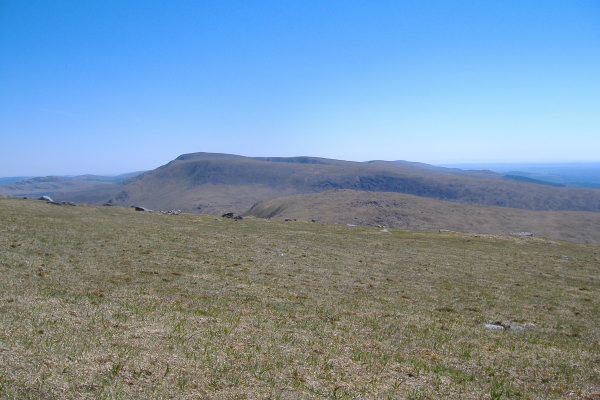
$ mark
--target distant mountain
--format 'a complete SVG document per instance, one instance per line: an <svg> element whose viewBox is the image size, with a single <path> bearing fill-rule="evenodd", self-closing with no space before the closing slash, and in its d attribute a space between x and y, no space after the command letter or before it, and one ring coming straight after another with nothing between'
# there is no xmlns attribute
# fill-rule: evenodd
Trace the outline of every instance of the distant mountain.
<svg viewBox="0 0 600 400"><path fill-rule="evenodd" d="M555 183L532 178L521 174L515 173L511 174L507 174L503 176L503 179L515 180L516 181L530 183L545 185L547 185L557 187L566 187L567 185L560 183Z"/></svg>
<svg viewBox="0 0 600 400"><path fill-rule="evenodd" d="M348 190L336 190L319 193L304 194L265 200L254 205L245 215L264 218L314 220L331 223L352 224L364 226L382 226L405 229L427 231L445 230L486 234L500 234L524 232L531 232L535 235L557 239L591 243L600 243L600 213L567 211L537 211L478 205L467 205L397 193L371 192Z"/></svg>
<svg viewBox="0 0 600 400"><path fill-rule="evenodd" d="M450 175L468 177L492 179L501 179L502 175L489 170L467 170L456 168L451 168L436 166L418 162L412 162L400 160L394 161L369 161L368 163L375 165L397 169L406 172L411 172L423 174L438 175L442 174L445 175Z"/></svg>
<svg viewBox="0 0 600 400"><path fill-rule="evenodd" d="M518 176L532 179L543 182L545 184L558 184L573 187L600 188L600 162L573 162L571 163L538 163L534 164L530 163L480 164L460 164L449 166L455 168L484 168L489 169L501 174L505 174L511 176Z"/></svg>
<svg viewBox="0 0 600 400"><path fill-rule="evenodd" d="M91 193L96 193L105 192L104 197L112 195L105 190L112 187L116 190L120 189L113 184L124 181L140 174L140 172L135 172L114 176L82 175L73 177L51 176L28 178L23 179L9 178L2 178L9 182L0 185L0 195L6 195L22 197L30 197L46 195L54 196L58 198L65 199L72 197L81 192L83 196L89 199L99 197Z"/></svg>
<svg viewBox="0 0 600 400"><path fill-rule="evenodd" d="M101 199L116 205L140 205L155 209L179 208L185 211L217 214L230 211L242 213L259 201L277 197L339 189L380 192L394 192L468 204L479 204L537 210L561 210L600 211L600 191L590 189L564 188L503 179L504 175L486 171L465 171L442 168L438 169L421 164L390 161L355 162L312 157L247 157L236 155L208 153L185 154L154 170L146 172L118 185L118 192L109 198Z"/></svg>
<svg viewBox="0 0 600 400"><path fill-rule="evenodd" d="M32 177L0 177L0 185L9 184L25 180L30 178Z"/></svg>
<svg viewBox="0 0 600 400"><path fill-rule="evenodd" d="M115 183L124 181L132 178L137 176L141 174L146 171L135 171L137 172L132 172L118 175L114 176L86 175L81 175L72 177L72 179L77 180L91 182L102 182Z"/></svg>

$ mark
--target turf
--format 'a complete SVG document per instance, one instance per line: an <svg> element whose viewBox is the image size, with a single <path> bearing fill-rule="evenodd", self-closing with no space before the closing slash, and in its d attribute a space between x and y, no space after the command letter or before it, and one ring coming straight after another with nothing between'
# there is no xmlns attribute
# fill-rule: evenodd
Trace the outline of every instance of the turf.
<svg viewBox="0 0 600 400"><path fill-rule="evenodd" d="M289 222L246 218L238 222L204 215L157 215L120 207L58 206L38 201L0 198L0 399L161 399L328 398L435 399L597 399L600 395L600 320L600 246L545 239L451 233L416 232L304 222ZM483 327L489 323L518 326L524 330L490 330Z"/></svg>

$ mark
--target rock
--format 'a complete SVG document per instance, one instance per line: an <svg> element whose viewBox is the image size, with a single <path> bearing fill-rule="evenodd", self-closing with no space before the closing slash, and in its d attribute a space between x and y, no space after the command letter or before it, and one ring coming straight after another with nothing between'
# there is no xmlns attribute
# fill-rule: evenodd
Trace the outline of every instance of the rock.
<svg viewBox="0 0 600 400"><path fill-rule="evenodd" d="M514 236L528 236L526 237L534 236L534 233L530 232L514 232L510 234Z"/></svg>
<svg viewBox="0 0 600 400"><path fill-rule="evenodd" d="M134 207L136 211L152 212L150 211L153 211L144 207L138 206L136 206Z"/></svg>
<svg viewBox="0 0 600 400"><path fill-rule="evenodd" d="M509 326L509 329L515 331L520 331L529 330L535 328L536 325L533 323L526 323L522 325L513 324Z"/></svg>
<svg viewBox="0 0 600 400"><path fill-rule="evenodd" d="M175 210L161 210L160 212L161 214L172 215L177 215L181 214L182 211L181 210L177 210L173 209Z"/></svg>
<svg viewBox="0 0 600 400"><path fill-rule="evenodd" d="M237 215L236 215L232 212L229 212L222 215L223 218L238 220L244 219L242 218L244 217Z"/></svg>
<svg viewBox="0 0 600 400"><path fill-rule="evenodd" d="M389 230L387 229L383 229L381 230L380 231L380 232L387 233L389 233Z"/></svg>
<svg viewBox="0 0 600 400"><path fill-rule="evenodd" d="M499 321L497 321L490 324L484 324L484 328L492 330L504 330L519 331L523 331L535 327L535 324L531 323L527 323L523 325L513 324L506 324Z"/></svg>
<svg viewBox="0 0 600 400"><path fill-rule="evenodd" d="M311 219L311 222L315 223L320 222L322 222L318 219Z"/></svg>
<svg viewBox="0 0 600 400"><path fill-rule="evenodd" d="M63 205L76 206L76 203L68 201L63 201L59 204Z"/></svg>
<svg viewBox="0 0 600 400"><path fill-rule="evenodd" d="M445 229L439 229L439 232L442 233L449 233L453 231L446 229Z"/></svg>
<svg viewBox="0 0 600 400"><path fill-rule="evenodd" d="M46 195L39 197L39 200L43 200L49 202L54 203L54 200L50 197Z"/></svg>
<svg viewBox="0 0 600 400"><path fill-rule="evenodd" d="M510 325L509 328L510 330L517 331L521 331L525 330L525 328L521 326L517 325Z"/></svg>
<svg viewBox="0 0 600 400"><path fill-rule="evenodd" d="M492 330L503 330L506 328L502 325L490 324L484 324L484 328Z"/></svg>

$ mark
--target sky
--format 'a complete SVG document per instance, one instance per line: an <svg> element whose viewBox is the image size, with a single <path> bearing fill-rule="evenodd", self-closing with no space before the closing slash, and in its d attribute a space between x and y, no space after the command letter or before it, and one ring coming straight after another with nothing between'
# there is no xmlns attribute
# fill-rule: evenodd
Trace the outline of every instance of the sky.
<svg viewBox="0 0 600 400"><path fill-rule="evenodd" d="M596 0L475 0L390 0L238 0L158 1L0 0L0 176L91 174L115 174L156 168L184 153L205 151L255 156L314 156L359 161L379 159L416 161L434 164L464 163L600 161L600 2Z"/></svg>

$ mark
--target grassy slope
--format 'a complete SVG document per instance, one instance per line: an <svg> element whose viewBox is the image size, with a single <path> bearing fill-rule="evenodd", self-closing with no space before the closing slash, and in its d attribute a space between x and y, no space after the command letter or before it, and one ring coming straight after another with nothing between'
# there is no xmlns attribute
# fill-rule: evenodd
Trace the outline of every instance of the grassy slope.
<svg viewBox="0 0 600 400"><path fill-rule="evenodd" d="M212 216L194 215L165 216L116 207L56 206L37 201L0 198L0 398L19 399L75 398L79 399L126 398L259 398L556 399L596 399L600 392L598 362L600 291L600 247L541 239L395 231L383 234L380 229L254 219L216 221ZM525 331L495 331L483 329L482 324L496 321L536 325Z"/></svg>
<svg viewBox="0 0 600 400"><path fill-rule="evenodd" d="M533 232L537 235L557 239L600 244L600 213L592 212L556 211L536 211L476 205L465 205L403 194L341 190L312 194L298 195L267 200L258 203L247 213L256 217L305 220L318 219L325 222L363 225L370 226L382 225L404 229L436 231L442 229L463 232L494 234L517 232Z"/></svg>

